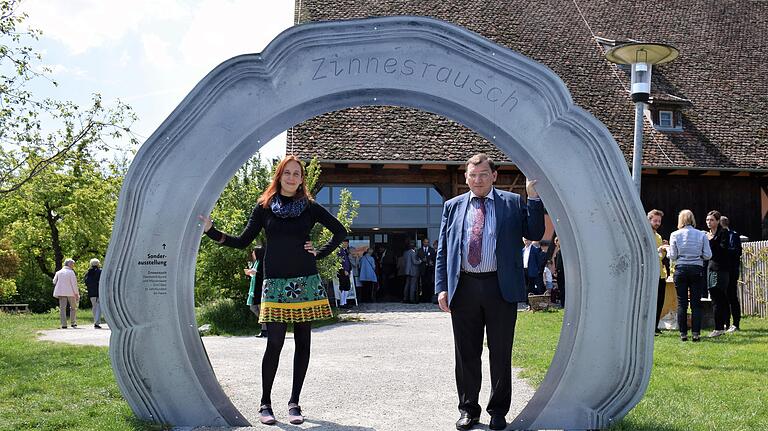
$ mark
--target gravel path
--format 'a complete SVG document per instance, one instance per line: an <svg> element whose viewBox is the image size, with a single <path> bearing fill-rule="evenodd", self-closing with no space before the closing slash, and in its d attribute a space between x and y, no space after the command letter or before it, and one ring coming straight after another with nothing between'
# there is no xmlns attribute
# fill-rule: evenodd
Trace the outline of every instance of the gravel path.
<svg viewBox="0 0 768 431"><path fill-rule="evenodd" d="M294 345L290 333L284 347L272 397L279 429L308 429L320 431L349 431L454 430L458 416L454 373L453 346L449 314L440 312L433 304L408 305L387 303L362 305L353 311L342 314L343 323L314 330L311 360L301 399L307 422L297 427L287 423L287 403L290 393ZM252 423L258 424L258 405L260 397L260 360L267 340L254 337L203 337L204 343L219 382L234 404ZM107 345L109 330L94 330L90 324L81 329L44 331L42 339L83 344ZM534 390L522 380L513 378L513 404L507 420L512 420L533 395ZM488 397L488 365L486 349L483 356L484 378L480 398L482 406ZM488 415L484 412L477 430L487 429ZM252 428L237 429L270 429L266 426L256 425ZM196 431L211 430L224 428L197 428Z"/></svg>

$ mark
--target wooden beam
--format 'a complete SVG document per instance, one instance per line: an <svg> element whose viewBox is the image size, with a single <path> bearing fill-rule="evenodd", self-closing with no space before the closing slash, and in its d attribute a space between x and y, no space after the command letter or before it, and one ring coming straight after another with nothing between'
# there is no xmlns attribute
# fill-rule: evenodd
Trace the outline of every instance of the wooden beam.
<svg viewBox="0 0 768 431"><path fill-rule="evenodd" d="M371 169L372 164L358 163L350 163L346 166L349 168L360 169Z"/></svg>
<svg viewBox="0 0 768 431"><path fill-rule="evenodd" d="M422 166L421 164L421 169L428 170L444 170L448 167L444 164L423 164Z"/></svg>
<svg viewBox="0 0 768 431"><path fill-rule="evenodd" d="M689 171L687 170L681 169L679 170L674 170L669 172L668 175L680 175L685 176L689 175Z"/></svg>
<svg viewBox="0 0 768 431"><path fill-rule="evenodd" d="M647 175L645 174L652 175L658 175L659 171L658 169L643 169L642 172L643 175Z"/></svg>
<svg viewBox="0 0 768 431"><path fill-rule="evenodd" d="M500 171L509 172L514 171L518 171L520 170L516 167L518 166L510 165L501 165L503 166L499 166L497 170Z"/></svg>
<svg viewBox="0 0 768 431"><path fill-rule="evenodd" d="M702 173L701 176L720 176L720 171L713 170L709 170Z"/></svg>
<svg viewBox="0 0 768 431"><path fill-rule="evenodd" d="M411 165L405 164L385 164L384 166L383 164L383 169L405 169L405 170L409 169L409 166Z"/></svg>

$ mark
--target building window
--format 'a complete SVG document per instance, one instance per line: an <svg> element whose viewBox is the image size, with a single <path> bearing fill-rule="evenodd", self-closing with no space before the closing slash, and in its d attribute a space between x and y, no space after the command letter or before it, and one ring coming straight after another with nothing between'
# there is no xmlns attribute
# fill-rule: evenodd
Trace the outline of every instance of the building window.
<svg viewBox="0 0 768 431"><path fill-rule="evenodd" d="M674 127L673 115L673 111L659 111L659 127L664 128L670 128Z"/></svg>

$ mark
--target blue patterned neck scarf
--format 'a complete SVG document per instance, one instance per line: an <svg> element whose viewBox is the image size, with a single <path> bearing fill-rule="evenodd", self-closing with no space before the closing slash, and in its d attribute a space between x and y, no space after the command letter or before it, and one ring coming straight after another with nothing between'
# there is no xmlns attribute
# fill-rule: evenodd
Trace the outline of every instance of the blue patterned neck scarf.
<svg viewBox="0 0 768 431"><path fill-rule="evenodd" d="M307 198L303 197L299 199L293 199L282 196L278 192L272 199L270 203L270 207L274 215L281 218L290 218L299 216L308 206L309 202Z"/></svg>

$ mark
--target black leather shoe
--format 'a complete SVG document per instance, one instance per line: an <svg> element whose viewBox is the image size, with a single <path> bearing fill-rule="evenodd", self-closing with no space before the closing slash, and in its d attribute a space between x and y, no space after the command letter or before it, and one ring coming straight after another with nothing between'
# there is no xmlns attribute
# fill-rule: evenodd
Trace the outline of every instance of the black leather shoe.
<svg viewBox="0 0 768 431"><path fill-rule="evenodd" d="M476 424L479 422L479 417L473 417L468 414L470 413L462 412L460 417L456 424L456 430L468 430L472 428Z"/></svg>
<svg viewBox="0 0 768 431"><path fill-rule="evenodd" d="M491 415L491 418L489 424L489 428L492 430L502 430L506 429L507 425L506 421L505 416L501 415Z"/></svg>

